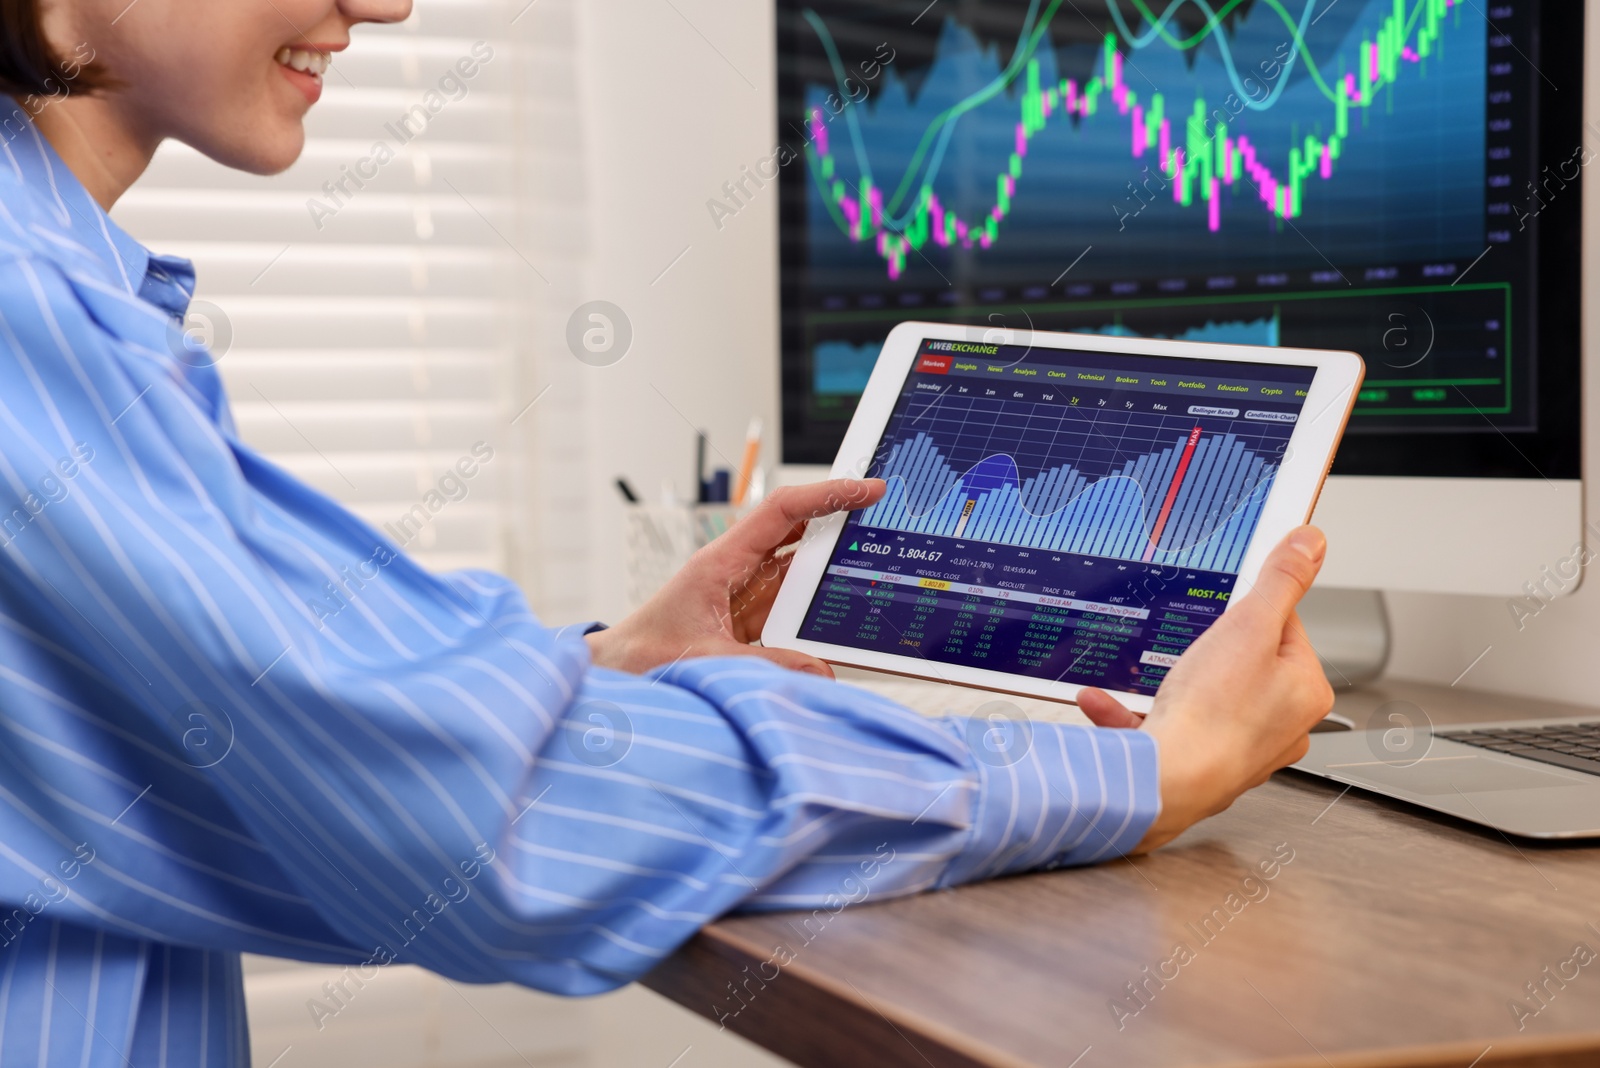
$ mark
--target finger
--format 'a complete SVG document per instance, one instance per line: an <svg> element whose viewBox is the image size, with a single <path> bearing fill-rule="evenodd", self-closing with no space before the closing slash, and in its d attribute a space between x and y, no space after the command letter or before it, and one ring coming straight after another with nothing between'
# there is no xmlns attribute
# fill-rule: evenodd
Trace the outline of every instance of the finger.
<svg viewBox="0 0 1600 1068"><path fill-rule="evenodd" d="M798 530L811 520L869 506L881 498L888 488L882 480L837 479L796 487L784 487L773 493L713 545L719 565L735 570L754 565L766 559L774 550L796 539Z"/></svg>
<svg viewBox="0 0 1600 1068"><path fill-rule="evenodd" d="M1279 768L1284 768L1296 763L1305 758L1309 751L1311 743L1309 733L1299 736L1286 752L1280 756Z"/></svg>
<svg viewBox="0 0 1600 1068"><path fill-rule="evenodd" d="M773 608L779 589L793 559L793 554L786 554L776 558L773 575L765 571L744 586L733 598L733 620L737 629L753 639L759 636Z"/></svg>
<svg viewBox="0 0 1600 1068"><path fill-rule="evenodd" d="M772 599L781 586L789 568L793 553L783 553L770 556L762 561L760 566L752 570L730 586L729 597L735 617L743 616Z"/></svg>
<svg viewBox="0 0 1600 1068"><path fill-rule="evenodd" d="M697 659L730 656L745 656L761 658L786 669L827 678L834 678L833 669L826 662L795 650L765 648L726 638L717 638L696 643L689 655Z"/></svg>
<svg viewBox="0 0 1600 1068"><path fill-rule="evenodd" d="M1096 726L1114 728L1138 728L1144 722L1144 718L1130 711L1107 692L1096 688L1084 688L1077 693L1078 706Z"/></svg>
<svg viewBox="0 0 1600 1068"><path fill-rule="evenodd" d="M1297 610L1290 613L1281 636L1279 651L1279 658L1301 670L1309 670L1318 673L1322 672L1323 660L1321 654L1312 643L1309 633Z"/></svg>
<svg viewBox="0 0 1600 1068"><path fill-rule="evenodd" d="M792 527L789 531L773 548L773 554L779 553L783 550L798 543L805 536L806 524L802 523Z"/></svg>
<svg viewBox="0 0 1600 1068"><path fill-rule="evenodd" d="M1298 688L1294 705L1319 719L1332 709L1334 693L1325 671L1322 657L1312 644L1298 613L1291 613L1282 635L1278 653L1279 658Z"/></svg>
<svg viewBox="0 0 1600 1068"><path fill-rule="evenodd" d="M1310 744L1309 734L1297 735L1293 742L1276 756L1267 766L1261 769L1258 776L1251 784L1249 788L1254 789L1266 783L1277 772L1301 760L1309 750Z"/></svg>
<svg viewBox="0 0 1600 1068"><path fill-rule="evenodd" d="M832 667L822 660L794 650L770 649L753 646L745 646L746 653L760 657L790 670L832 679L835 675Z"/></svg>
<svg viewBox="0 0 1600 1068"><path fill-rule="evenodd" d="M1227 615L1235 617L1231 624L1279 636L1281 641L1297 605L1315 580L1325 556L1326 538L1316 527L1304 526L1290 533L1269 555L1251 589Z"/></svg>
<svg viewBox="0 0 1600 1068"><path fill-rule="evenodd" d="M1312 656L1316 655L1297 609L1288 614L1283 631L1280 644L1280 656L1291 659L1303 657L1308 651Z"/></svg>

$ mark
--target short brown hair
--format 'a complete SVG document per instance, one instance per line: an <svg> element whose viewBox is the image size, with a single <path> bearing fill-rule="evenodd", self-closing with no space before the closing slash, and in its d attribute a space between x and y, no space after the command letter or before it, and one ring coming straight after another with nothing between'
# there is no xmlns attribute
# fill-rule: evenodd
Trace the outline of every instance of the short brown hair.
<svg viewBox="0 0 1600 1068"><path fill-rule="evenodd" d="M86 58L57 56L44 36L39 0L0 0L0 94L19 97L60 95L63 91L87 91L105 86L104 74L92 63L92 53Z"/></svg>

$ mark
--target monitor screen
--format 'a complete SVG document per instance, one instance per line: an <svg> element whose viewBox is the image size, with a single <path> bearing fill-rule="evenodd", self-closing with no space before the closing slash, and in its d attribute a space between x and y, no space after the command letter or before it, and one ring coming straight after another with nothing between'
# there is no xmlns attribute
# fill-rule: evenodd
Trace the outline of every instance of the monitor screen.
<svg viewBox="0 0 1600 1068"><path fill-rule="evenodd" d="M1356 350L1369 370L1335 473L1571 479L1579 474L1579 173L1600 146L1582 127L1581 4L1451 0L1093 0L779 0L780 146L753 178L779 175L785 462L830 463L887 332L907 318L957 322L1000 331L1025 329Z"/></svg>
<svg viewBox="0 0 1600 1068"><path fill-rule="evenodd" d="M889 482L885 498L848 519L798 636L815 641L1128 692L1153 694L1170 666L1224 609L1315 374L1312 368L924 340L877 448L870 473Z"/></svg>

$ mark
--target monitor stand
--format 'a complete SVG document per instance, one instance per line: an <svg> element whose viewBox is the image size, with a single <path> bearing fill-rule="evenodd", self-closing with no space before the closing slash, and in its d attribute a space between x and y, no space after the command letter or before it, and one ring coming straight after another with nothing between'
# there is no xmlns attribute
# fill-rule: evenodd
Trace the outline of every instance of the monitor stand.
<svg viewBox="0 0 1600 1068"><path fill-rule="evenodd" d="M1391 632L1383 593L1375 590L1313 588L1302 600L1299 611L1310 641L1321 659L1327 678L1336 690L1347 690L1376 679L1382 674L1389 657Z"/></svg>

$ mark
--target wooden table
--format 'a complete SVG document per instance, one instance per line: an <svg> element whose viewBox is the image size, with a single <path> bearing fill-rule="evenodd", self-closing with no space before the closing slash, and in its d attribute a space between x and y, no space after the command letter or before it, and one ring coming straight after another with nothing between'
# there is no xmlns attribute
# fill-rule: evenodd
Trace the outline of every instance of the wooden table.
<svg viewBox="0 0 1600 1068"><path fill-rule="evenodd" d="M1576 964L1575 946L1600 954L1600 846L1534 845L1288 771L1156 854L1088 869L1024 876L887 903L864 902L804 931L801 913L739 917L712 925L646 980L652 989L805 1067L1035 1066L1089 1068L1181 1065L1376 1066L1600 1065L1600 955ZM1341 698L1339 710L1361 723L1388 701L1410 701L1436 723L1590 713L1594 710L1388 682ZM780 943L797 954L774 980L755 979ZM1260 863L1287 858L1266 881ZM742 1002L732 999L729 984L746 984ZM1526 984L1544 984L1537 999Z"/></svg>

